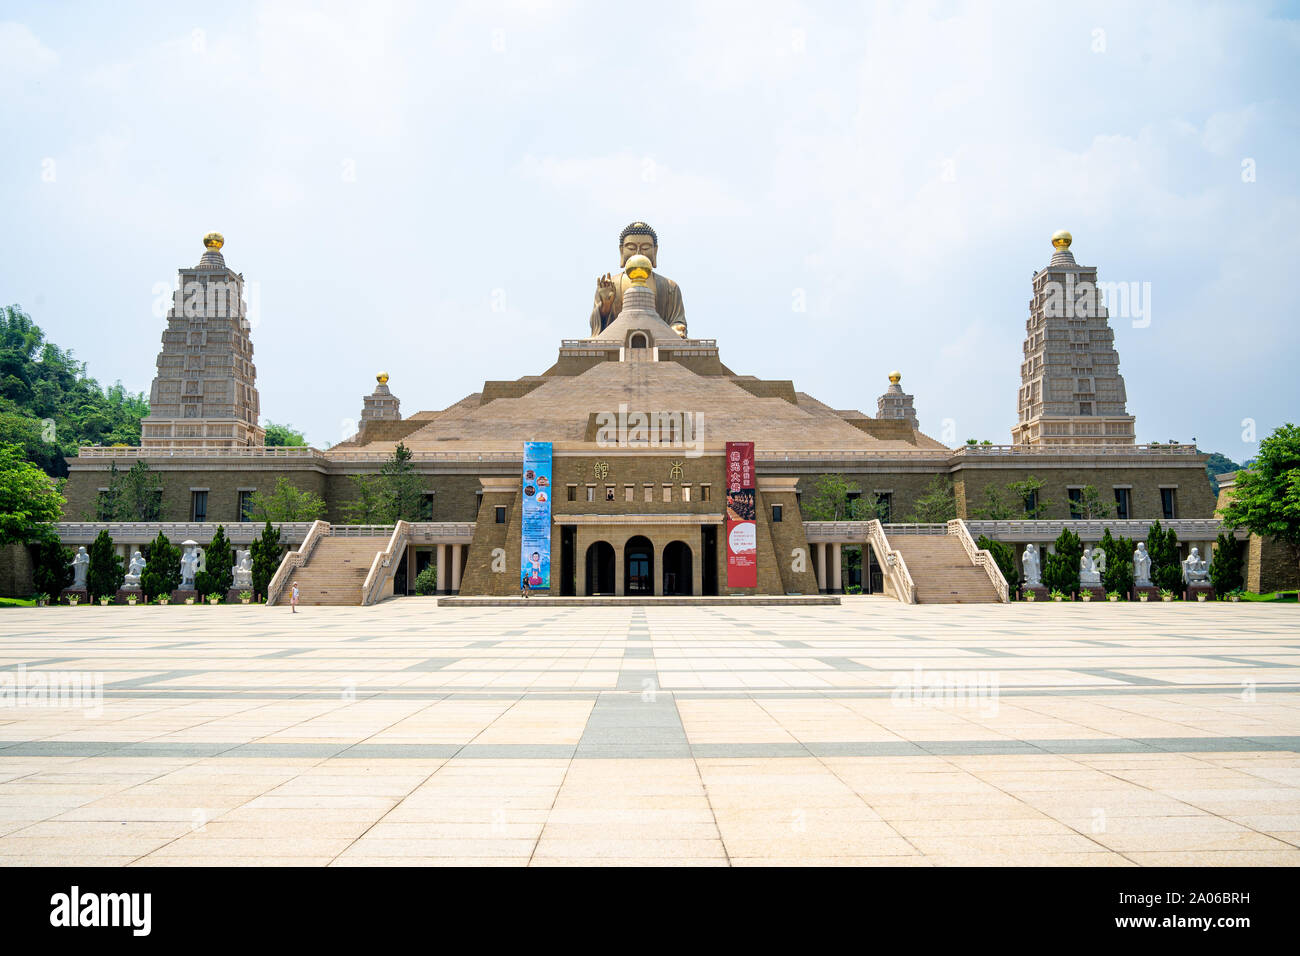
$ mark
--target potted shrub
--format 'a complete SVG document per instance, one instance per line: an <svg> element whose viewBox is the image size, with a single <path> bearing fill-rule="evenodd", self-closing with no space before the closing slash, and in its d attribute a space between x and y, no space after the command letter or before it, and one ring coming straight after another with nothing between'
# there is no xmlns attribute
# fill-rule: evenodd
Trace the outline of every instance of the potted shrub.
<svg viewBox="0 0 1300 956"><path fill-rule="evenodd" d="M1036 592L1032 590L1028 590L1023 593L1023 600L1031 603L1036 600Z"/></svg>
<svg viewBox="0 0 1300 956"><path fill-rule="evenodd" d="M1050 596L1053 601L1060 602L1066 598L1066 594L1058 589L1054 589L1050 592Z"/></svg>
<svg viewBox="0 0 1300 956"><path fill-rule="evenodd" d="M50 596L44 593L39 593L35 595L36 607L46 607Z"/></svg>
<svg viewBox="0 0 1300 956"><path fill-rule="evenodd" d="M137 594L129 594L127 597L127 604L130 606L135 606L137 603Z"/></svg>
<svg viewBox="0 0 1300 956"><path fill-rule="evenodd" d="M195 602L195 596L186 596L183 602L187 605L193 605Z"/></svg>
<svg viewBox="0 0 1300 956"><path fill-rule="evenodd" d="M1229 601L1236 603L1240 601L1242 592L1242 588L1236 588L1229 592L1227 596Z"/></svg>
<svg viewBox="0 0 1300 956"><path fill-rule="evenodd" d="M252 595L250 591L244 590L239 593L239 598L242 604L246 605L250 603Z"/></svg>
<svg viewBox="0 0 1300 956"><path fill-rule="evenodd" d="M157 600L158 604L165 606L169 605L170 601L170 595L165 593L158 595Z"/></svg>
<svg viewBox="0 0 1300 956"><path fill-rule="evenodd" d="M1140 602L1147 602L1149 598L1149 593L1146 590L1140 591L1138 595Z"/></svg>
<svg viewBox="0 0 1300 956"><path fill-rule="evenodd" d="M1090 602L1092 599L1092 592L1087 590L1080 591L1080 599L1085 602Z"/></svg>
<svg viewBox="0 0 1300 956"><path fill-rule="evenodd" d="M1111 602L1118 602L1121 596L1118 591L1111 591L1107 593L1107 600Z"/></svg>
<svg viewBox="0 0 1300 956"><path fill-rule="evenodd" d="M110 604L111 598L106 595L100 595L99 602L102 607L106 607Z"/></svg>
<svg viewBox="0 0 1300 956"><path fill-rule="evenodd" d="M212 593L207 596L208 603L212 606L216 606L221 603L221 597L216 593Z"/></svg>
<svg viewBox="0 0 1300 956"><path fill-rule="evenodd" d="M68 602L69 606L74 607L78 606L79 600L79 596L75 594L68 595Z"/></svg>
<svg viewBox="0 0 1300 956"><path fill-rule="evenodd" d="M1166 588L1160 590L1162 602L1172 602L1174 598L1173 590Z"/></svg>
<svg viewBox="0 0 1300 956"><path fill-rule="evenodd" d="M1197 599L1198 603L1202 603L1207 600L1208 594L1202 590L1197 593Z"/></svg>

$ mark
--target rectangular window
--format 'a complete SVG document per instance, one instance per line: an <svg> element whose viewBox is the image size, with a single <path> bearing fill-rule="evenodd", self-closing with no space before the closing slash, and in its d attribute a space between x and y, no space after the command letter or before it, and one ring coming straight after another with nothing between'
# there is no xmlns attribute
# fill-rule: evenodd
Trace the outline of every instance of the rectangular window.
<svg viewBox="0 0 1300 956"><path fill-rule="evenodd" d="M593 485L588 485L586 488L586 501L590 503L590 502L594 502L595 486Z"/></svg>
<svg viewBox="0 0 1300 956"><path fill-rule="evenodd" d="M682 485L682 501L689 503L691 500L691 485Z"/></svg>
<svg viewBox="0 0 1300 956"><path fill-rule="evenodd" d="M772 522L776 523L782 522L783 518L783 506L780 504L774 504L771 506Z"/></svg>
<svg viewBox="0 0 1300 956"><path fill-rule="evenodd" d="M567 500L571 502L576 501L577 487L574 483L567 486Z"/></svg>
<svg viewBox="0 0 1300 956"><path fill-rule="evenodd" d="M252 509L252 500L255 492L251 490L240 490L238 493L238 512L240 521L247 522L254 520Z"/></svg>
<svg viewBox="0 0 1300 956"><path fill-rule="evenodd" d="M711 500L711 485L705 484L700 487L700 501L707 502Z"/></svg>
<svg viewBox="0 0 1300 956"><path fill-rule="evenodd" d="M845 517L851 519L858 517L858 510L861 506L861 491L850 491L846 493L846 500Z"/></svg>
<svg viewBox="0 0 1300 956"><path fill-rule="evenodd" d="M109 514L109 488L100 488L97 493L96 514L96 519L101 521L110 520L115 516Z"/></svg>
<svg viewBox="0 0 1300 956"><path fill-rule="evenodd" d="M1130 488L1115 487L1114 490L1116 513L1116 518L1122 520L1130 518Z"/></svg>
<svg viewBox="0 0 1300 956"><path fill-rule="evenodd" d="M1163 518L1169 520L1177 518L1177 511L1176 488L1160 488Z"/></svg>
<svg viewBox="0 0 1300 956"><path fill-rule="evenodd" d="M201 491L192 491L191 520L195 522L205 522L207 519L207 503L208 493L205 489Z"/></svg>
<svg viewBox="0 0 1300 956"><path fill-rule="evenodd" d="M431 521L433 516L433 506L434 494L430 492L422 494L421 503L420 520L425 521Z"/></svg>
<svg viewBox="0 0 1300 956"><path fill-rule="evenodd" d="M646 484L644 487L644 503L653 503L653 498L654 486L651 484Z"/></svg>
<svg viewBox="0 0 1300 956"><path fill-rule="evenodd" d="M635 499L635 491L634 486L629 484L624 486L624 499L625 503L633 503Z"/></svg>
<svg viewBox="0 0 1300 956"><path fill-rule="evenodd" d="M892 518L892 492L877 492L875 496L876 502L876 517L883 523L889 523ZM865 516L869 518L874 516Z"/></svg>
<svg viewBox="0 0 1300 956"><path fill-rule="evenodd" d="M607 502L611 502L615 501L615 485L605 485L605 499Z"/></svg>
<svg viewBox="0 0 1300 956"><path fill-rule="evenodd" d="M1082 488L1069 488L1067 491L1069 502L1070 518L1076 520L1081 519L1083 514L1082 492Z"/></svg>
<svg viewBox="0 0 1300 956"><path fill-rule="evenodd" d="M495 506L495 524L502 524L506 523L506 508L503 506Z"/></svg>
<svg viewBox="0 0 1300 956"><path fill-rule="evenodd" d="M672 485L668 484L664 484L662 487L663 491L663 503L672 503Z"/></svg>
<svg viewBox="0 0 1300 956"><path fill-rule="evenodd" d="M1079 402L1079 415L1093 415L1092 402Z"/></svg>

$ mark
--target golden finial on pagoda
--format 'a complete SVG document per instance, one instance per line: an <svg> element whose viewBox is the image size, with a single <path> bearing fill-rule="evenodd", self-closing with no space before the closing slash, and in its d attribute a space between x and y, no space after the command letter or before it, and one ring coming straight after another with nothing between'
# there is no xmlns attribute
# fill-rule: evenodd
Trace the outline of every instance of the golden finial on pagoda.
<svg viewBox="0 0 1300 956"><path fill-rule="evenodd" d="M377 382L381 385L386 385L389 379L389 375L386 371L382 371L376 375Z"/></svg>
<svg viewBox="0 0 1300 956"><path fill-rule="evenodd" d="M639 254L630 257L625 266L625 271L633 286L645 286L652 271L652 263L648 257Z"/></svg>
<svg viewBox="0 0 1300 956"><path fill-rule="evenodd" d="M1059 230L1052 235L1051 243L1056 249L1064 251L1069 248L1072 242L1072 238L1071 233L1065 230Z"/></svg>
<svg viewBox="0 0 1300 956"><path fill-rule="evenodd" d="M900 383L901 379L901 373L896 370L891 372L890 372L888 377L891 384L896 385Z"/></svg>
<svg viewBox="0 0 1300 956"><path fill-rule="evenodd" d="M203 243L205 247L214 251L218 251L224 246L224 238L222 234L214 231L206 234L203 238Z"/></svg>

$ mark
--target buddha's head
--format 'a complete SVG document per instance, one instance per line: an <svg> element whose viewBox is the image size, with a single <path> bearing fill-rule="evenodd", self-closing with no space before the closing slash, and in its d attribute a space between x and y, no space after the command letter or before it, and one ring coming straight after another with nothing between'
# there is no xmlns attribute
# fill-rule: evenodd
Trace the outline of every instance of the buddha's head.
<svg viewBox="0 0 1300 956"><path fill-rule="evenodd" d="M651 226L641 220L630 224L622 230L619 241L620 251L620 266L624 266L632 255L645 255L650 261L652 266L657 267L657 235Z"/></svg>

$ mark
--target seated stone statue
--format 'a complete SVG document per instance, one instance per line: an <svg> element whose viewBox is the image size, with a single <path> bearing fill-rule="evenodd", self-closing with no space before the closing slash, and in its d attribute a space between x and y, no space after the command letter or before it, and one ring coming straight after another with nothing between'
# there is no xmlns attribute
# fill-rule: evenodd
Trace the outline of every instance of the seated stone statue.
<svg viewBox="0 0 1300 956"><path fill-rule="evenodd" d="M681 336L686 337L686 323L681 293L678 284L657 272L657 234L647 223L639 221L626 226L619 238L620 271L616 277L608 273L598 278L595 299L590 319L591 336L597 335L619 315L622 309L623 293L631 282L623 269L632 255L644 255L650 260L653 271L650 284L655 294L655 309L659 316Z"/></svg>
<svg viewBox="0 0 1300 956"><path fill-rule="evenodd" d="M1040 560L1035 545L1030 542L1022 556L1025 581L1025 587L1041 587L1041 571Z"/></svg>
<svg viewBox="0 0 1300 956"><path fill-rule="evenodd" d="M130 561L129 568L124 577L124 589L131 590L139 589L141 577L142 573L146 566L145 560L142 556L141 552L137 550L133 554Z"/></svg>
<svg viewBox="0 0 1300 956"><path fill-rule="evenodd" d="M1095 566L1093 558L1093 549L1085 549L1080 559L1080 566L1079 581L1082 586L1100 586L1100 574Z"/></svg>
<svg viewBox="0 0 1300 956"><path fill-rule="evenodd" d="M1201 585L1209 583L1208 567L1207 562L1201 559L1198 547L1193 547L1187 559L1182 562L1182 578L1184 583L1188 585Z"/></svg>
<svg viewBox="0 0 1300 956"><path fill-rule="evenodd" d="M1144 587L1151 587L1152 583L1150 578L1151 566L1151 560L1144 543L1138 543L1133 558L1134 585Z"/></svg>
<svg viewBox="0 0 1300 956"><path fill-rule="evenodd" d="M252 578L251 559L249 550L241 550L237 552L238 558L237 562L232 568L232 588L244 590L252 589Z"/></svg>

